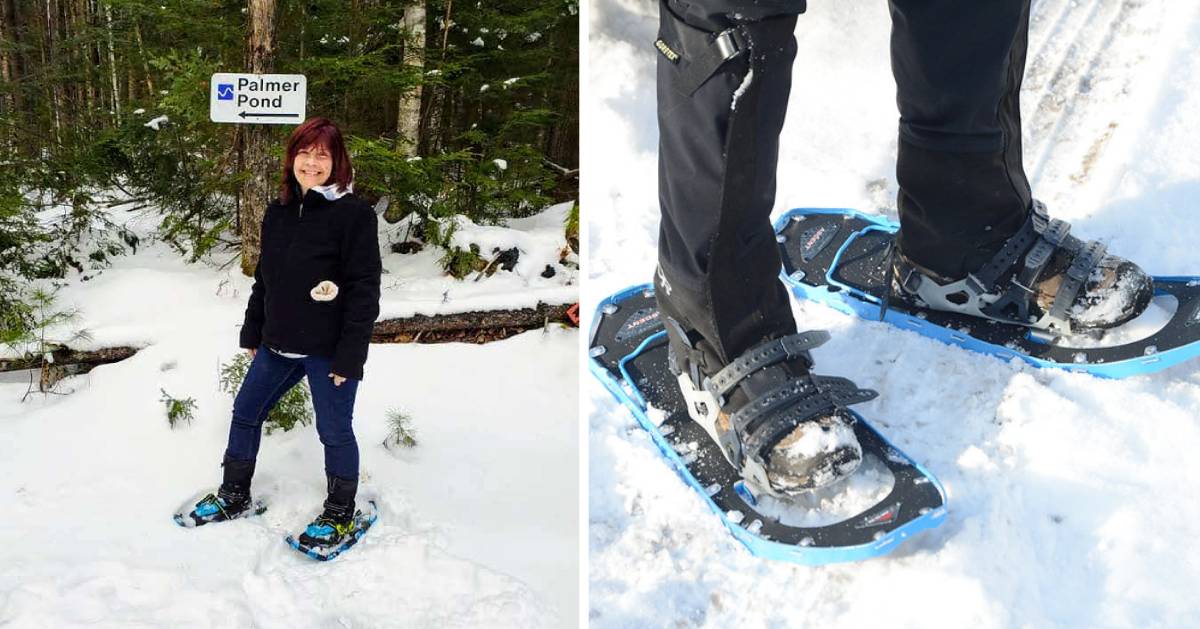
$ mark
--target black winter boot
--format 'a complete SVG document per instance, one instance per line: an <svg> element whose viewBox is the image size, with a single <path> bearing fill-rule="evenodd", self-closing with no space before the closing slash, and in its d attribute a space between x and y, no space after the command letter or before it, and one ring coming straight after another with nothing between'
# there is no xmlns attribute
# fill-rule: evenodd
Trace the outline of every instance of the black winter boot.
<svg viewBox="0 0 1200 629"><path fill-rule="evenodd" d="M358 483L357 479L347 479L328 475L327 480L328 495L323 506L323 512L311 523L306 528L299 538L300 543L310 548L332 547L342 543L354 530L355 500Z"/></svg>
<svg viewBox="0 0 1200 629"><path fill-rule="evenodd" d="M209 523L226 521L262 512L265 507L255 504L251 497L250 486L256 464L254 460L245 461L232 459L225 455L223 462L223 481L217 492L205 495L186 516L180 514L176 516L176 521L183 526L190 527L200 526Z"/></svg>

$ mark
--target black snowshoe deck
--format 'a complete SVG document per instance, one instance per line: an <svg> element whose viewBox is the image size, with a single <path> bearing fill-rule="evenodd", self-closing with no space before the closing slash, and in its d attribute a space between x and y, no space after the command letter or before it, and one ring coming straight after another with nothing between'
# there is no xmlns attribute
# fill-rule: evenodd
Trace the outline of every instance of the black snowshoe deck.
<svg viewBox="0 0 1200 629"><path fill-rule="evenodd" d="M866 458L872 455L886 466L894 479L890 492L876 504L858 514L834 524L811 527L790 526L763 512L738 473L703 428L688 417L677 381L667 368L667 339L649 286L632 289L607 299L598 311L590 344L591 369L635 416L687 483L699 492L730 530L756 555L812 564L857 560L884 554L917 531L939 525L945 515L945 496L936 480L889 443L856 413L855 430ZM666 418L656 424L649 415ZM648 407L659 411L648 413Z"/></svg>
<svg viewBox="0 0 1200 629"><path fill-rule="evenodd" d="M1103 347L1071 347L1031 333L1029 328L956 313L922 309L894 297L890 300L884 319L890 323L956 345L1005 358L1018 358L1040 367L1055 367L1092 373L1103 376L1118 377L1155 371L1200 355L1200 278L1176 277L1154 277L1156 294L1174 296L1178 306L1166 325L1141 340ZM798 297L820 301L864 318L878 319L884 311L881 304L888 294L886 287L887 253L896 231L895 223L849 210L799 209L790 212L775 225L783 259L784 280Z"/></svg>

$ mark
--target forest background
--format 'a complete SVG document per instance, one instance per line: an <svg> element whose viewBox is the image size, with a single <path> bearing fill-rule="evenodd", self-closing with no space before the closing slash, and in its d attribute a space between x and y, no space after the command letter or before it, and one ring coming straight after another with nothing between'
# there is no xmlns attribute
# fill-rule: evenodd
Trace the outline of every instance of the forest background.
<svg viewBox="0 0 1200 629"><path fill-rule="evenodd" d="M506 0L499 2L351 0L347 1L203 0L0 0L0 329L0 343L11 343L49 324L39 313L50 298L42 287L73 270L86 274L103 269L113 257L136 251L138 240L110 210L162 213L157 235L192 263L239 264L251 274L258 255L258 228L265 205L277 194L282 148L292 125L221 125L209 121L209 77L215 72L304 73L308 84L307 115L330 117L344 129L355 166L355 193L380 208L389 223L407 220L404 238L388 244L398 253L424 246L445 247L442 266L458 276L482 265L478 253L450 245L455 214L483 224L533 214L550 203L576 199L578 187L578 4L576 0ZM564 229L577 241L577 205Z"/></svg>

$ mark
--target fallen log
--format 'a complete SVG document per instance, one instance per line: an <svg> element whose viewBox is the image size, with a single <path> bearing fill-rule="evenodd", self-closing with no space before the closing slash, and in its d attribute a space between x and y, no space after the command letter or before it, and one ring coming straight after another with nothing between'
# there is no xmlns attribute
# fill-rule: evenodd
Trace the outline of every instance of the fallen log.
<svg viewBox="0 0 1200 629"><path fill-rule="evenodd" d="M51 358L48 364L59 366L76 365L89 369L101 364L106 364L120 361L133 356L138 350L132 347L119 346L90 351L81 351L63 347L50 352ZM39 369L43 368L43 359L42 355L0 359L0 372Z"/></svg>
<svg viewBox="0 0 1200 629"><path fill-rule="evenodd" d="M535 308L468 312L437 315L415 315L411 317L376 321L371 342L380 343L411 342L485 342L507 337L527 330L540 328L549 323L571 324L567 312L572 305L568 304L551 305L541 303Z"/></svg>
<svg viewBox="0 0 1200 629"><path fill-rule="evenodd" d="M493 311L477 311L429 316L423 315L378 321L374 324L372 343L419 342L423 343L464 342L482 343L505 338L552 323L572 324L568 315L570 304L540 304L535 308L516 309ZM41 355L10 358L0 358L0 372L28 370L40 370L46 367L55 370L71 367L71 374L85 373L96 366L120 361L133 356L138 350L132 347L118 346L89 351L81 351L63 347L51 352L51 360L44 365Z"/></svg>

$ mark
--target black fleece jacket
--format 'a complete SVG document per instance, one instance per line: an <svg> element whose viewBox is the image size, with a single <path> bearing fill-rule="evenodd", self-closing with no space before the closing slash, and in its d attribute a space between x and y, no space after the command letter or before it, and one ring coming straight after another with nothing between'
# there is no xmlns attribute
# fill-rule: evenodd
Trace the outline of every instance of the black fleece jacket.
<svg viewBox="0 0 1200 629"><path fill-rule="evenodd" d="M240 336L240 347L256 349L265 344L282 352L306 354L332 359L332 372L344 377L361 380L374 323L379 313L381 266L375 214L371 207L350 193L331 201L311 188L300 201L298 191L290 204L282 205L278 199L267 207L262 224L261 253ZM337 296L331 301L316 301L310 295L313 288L326 279L338 286Z"/></svg>

